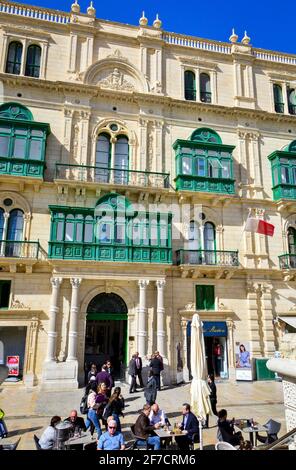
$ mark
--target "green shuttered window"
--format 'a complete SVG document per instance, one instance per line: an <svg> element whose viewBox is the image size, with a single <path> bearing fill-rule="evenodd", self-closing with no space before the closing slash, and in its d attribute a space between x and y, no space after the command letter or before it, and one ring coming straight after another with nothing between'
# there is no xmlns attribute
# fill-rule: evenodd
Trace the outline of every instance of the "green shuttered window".
<svg viewBox="0 0 296 470"><path fill-rule="evenodd" d="M196 309L199 310L215 310L215 286L211 285L197 285L196 288Z"/></svg>

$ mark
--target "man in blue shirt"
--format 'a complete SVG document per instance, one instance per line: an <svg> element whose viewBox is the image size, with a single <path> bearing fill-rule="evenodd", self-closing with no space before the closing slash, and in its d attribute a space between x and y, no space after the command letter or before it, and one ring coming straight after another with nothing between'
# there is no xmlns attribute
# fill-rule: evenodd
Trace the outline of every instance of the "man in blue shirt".
<svg viewBox="0 0 296 470"><path fill-rule="evenodd" d="M115 420L109 420L108 425L108 431L102 434L99 439L98 443L97 450L125 450L125 444L124 439L122 434L116 431L117 424Z"/></svg>

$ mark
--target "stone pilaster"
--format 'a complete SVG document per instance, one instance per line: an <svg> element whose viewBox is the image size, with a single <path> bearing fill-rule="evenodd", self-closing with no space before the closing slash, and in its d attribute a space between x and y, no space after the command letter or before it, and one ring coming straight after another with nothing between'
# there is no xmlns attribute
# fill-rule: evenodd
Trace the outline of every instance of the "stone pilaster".
<svg viewBox="0 0 296 470"><path fill-rule="evenodd" d="M150 280L138 280L139 290L139 297L138 318L137 345L139 355L142 357L146 356L146 339L147 335L146 320L147 315L146 300L146 290Z"/></svg>
<svg viewBox="0 0 296 470"><path fill-rule="evenodd" d="M261 289L262 291L262 295L261 299L262 305L262 315L264 336L263 340L264 346L264 356L269 357L273 356L275 349L275 341L273 319L272 292L272 285L264 284Z"/></svg>
<svg viewBox="0 0 296 470"><path fill-rule="evenodd" d="M165 309L164 306L164 289L166 282L165 280L156 280L157 292L157 349L162 357L166 357L165 346L165 341L164 320Z"/></svg>
<svg viewBox="0 0 296 470"><path fill-rule="evenodd" d="M49 313L48 341L47 354L46 358L46 362L54 362L56 359L56 341L57 337L56 324L56 318L59 311L59 297L60 287L62 282L62 278L51 278L52 289L52 293L51 302Z"/></svg>
<svg viewBox="0 0 296 470"><path fill-rule="evenodd" d="M183 318L182 317L181 323L182 333L183 353L183 377L185 382L189 382L189 370L188 366L187 357L188 352L187 351L188 347L187 342L187 326L188 320Z"/></svg>
<svg viewBox="0 0 296 470"><path fill-rule="evenodd" d="M250 337L252 349L252 355L255 357L261 357L263 352L261 347L260 340L260 333L258 311L258 285L248 281L247 286L248 313L249 324L250 328Z"/></svg>

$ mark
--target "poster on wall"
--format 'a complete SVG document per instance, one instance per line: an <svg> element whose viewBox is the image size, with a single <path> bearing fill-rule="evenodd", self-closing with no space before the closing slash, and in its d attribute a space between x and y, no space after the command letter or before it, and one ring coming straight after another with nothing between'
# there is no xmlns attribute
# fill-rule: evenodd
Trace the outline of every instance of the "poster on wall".
<svg viewBox="0 0 296 470"><path fill-rule="evenodd" d="M6 364L9 370L8 375L9 376L18 376L19 374L19 364L20 366L19 360L19 356L7 356Z"/></svg>
<svg viewBox="0 0 296 470"><path fill-rule="evenodd" d="M235 368L236 376L236 380L251 381L253 380L253 375L251 358L249 342L236 342L236 348L235 352L236 358L236 370Z"/></svg>

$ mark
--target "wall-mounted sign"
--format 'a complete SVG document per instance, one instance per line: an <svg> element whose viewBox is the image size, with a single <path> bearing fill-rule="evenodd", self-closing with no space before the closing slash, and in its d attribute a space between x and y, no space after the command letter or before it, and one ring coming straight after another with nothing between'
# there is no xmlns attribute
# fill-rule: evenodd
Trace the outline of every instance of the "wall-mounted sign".
<svg viewBox="0 0 296 470"><path fill-rule="evenodd" d="M218 337L227 337L227 326L226 322L214 322L206 321L204 322L203 323L203 332L204 336L209 337L209 336Z"/></svg>
<svg viewBox="0 0 296 470"><path fill-rule="evenodd" d="M9 370L8 372L8 376L18 376L19 374L19 364L20 366L19 356L7 356L6 364Z"/></svg>

